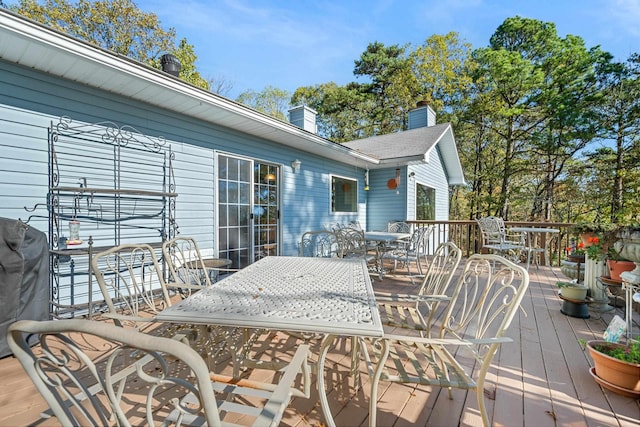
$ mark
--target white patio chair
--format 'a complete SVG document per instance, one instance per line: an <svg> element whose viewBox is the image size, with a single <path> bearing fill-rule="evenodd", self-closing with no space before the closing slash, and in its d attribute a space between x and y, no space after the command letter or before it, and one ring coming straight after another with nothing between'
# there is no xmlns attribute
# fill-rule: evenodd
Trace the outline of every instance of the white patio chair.
<svg viewBox="0 0 640 427"><path fill-rule="evenodd" d="M515 262L518 262L523 251L527 250L526 239L526 233L519 232L517 233L511 233L507 231L503 219L499 217L491 216L475 219L482 235L482 249L487 249L494 253L501 255Z"/></svg>
<svg viewBox="0 0 640 427"><path fill-rule="evenodd" d="M309 368L307 364L308 346L299 346L289 365L282 371L277 383L233 379L210 373L207 365L197 352L181 341L153 336L101 322L72 319L53 321L38 321L22 320L10 325L8 331L8 344L62 426L78 425L96 426L117 425L155 425L162 424L220 426L223 422L240 420L243 425L266 426L278 425L292 397L309 397ZM39 334L42 352L35 353L25 340L26 335ZM90 353L97 348L111 350L99 360ZM293 387L302 372L303 391ZM129 357L132 351L143 356L144 363ZM87 393L93 387L98 387L97 393ZM95 347L86 344L93 343Z"/></svg>
<svg viewBox="0 0 640 427"><path fill-rule="evenodd" d="M181 288L186 296L192 292L199 290L206 286L211 286L212 282L195 239L190 237L178 236L170 240L164 242L162 246L163 259L167 264L169 271L169 282Z"/></svg>
<svg viewBox="0 0 640 427"><path fill-rule="evenodd" d="M414 275L411 274L411 264L415 264L418 272L418 277L424 277L423 269L428 265L428 245L429 239L434 229L433 225L425 227L416 227L412 233L411 237L405 242L399 242L398 246L386 251L379 257L383 260L392 260L394 263L394 270L397 266L397 263L401 263L406 267L412 283L414 283Z"/></svg>
<svg viewBox="0 0 640 427"><path fill-rule="evenodd" d="M363 231L348 227L337 230L336 233L340 249L340 258L363 258L368 264L375 263L377 259L377 254L375 248L370 247L365 239Z"/></svg>
<svg viewBox="0 0 640 427"><path fill-rule="evenodd" d="M387 224L387 231L389 232L400 233L409 233L411 232L411 228L409 224L405 222L399 221L392 221Z"/></svg>
<svg viewBox="0 0 640 427"><path fill-rule="evenodd" d="M149 244L122 244L96 254L91 259L92 269L108 310L103 316L114 320L115 324L121 327L139 329L149 333L171 337L178 333L186 334L195 348L213 364L216 359L225 349L230 348L233 356L238 358L236 348L240 331L233 328L205 325L157 325L155 317L160 311L171 305L170 288L177 292L187 284L181 283L168 286L163 277L163 269L155 255L154 249ZM194 284L189 284L189 292L203 288ZM210 283L203 274L204 283Z"/></svg>
<svg viewBox="0 0 640 427"><path fill-rule="evenodd" d="M299 248L299 256L306 257L338 257L340 254L340 247L337 234L334 232L326 230L307 231L302 235Z"/></svg>
<svg viewBox="0 0 640 427"><path fill-rule="evenodd" d="M180 289L181 294L185 297L191 293L201 289L206 286L210 286L217 281L220 273L225 273L234 272L238 270L225 267L232 263L228 260L216 259L205 259L203 256L195 239L187 236L177 236L164 242L162 246L163 259L167 264L169 271L169 280L166 284L170 287L176 287ZM220 261L219 265L210 265L214 261Z"/></svg>
<svg viewBox="0 0 640 427"><path fill-rule="evenodd" d="M169 292L163 277L163 270L157 259L153 248L147 244L122 244L98 253L93 256L91 260L92 270L103 295L108 311L104 316L113 319L118 326L125 326L139 328L154 321L155 314L172 304Z"/></svg>
<svg viewBox="0 0 640 427"><path fill-rule="evenodd" d="M445 242L438 246L428 267L419 290L416 294L390 294L376 293L376 300L378 304L382 324L392 327L409 329L419 331L422 336L430 336L432 323L436 315L439 304L450 299L447 293L450 284L462 257L462 250L452 242Z"/></svg>
<svg viewBox="0 0 640 427"><path fill-rule="evenodd" d="M381 338L361 339L361 347L371 379L370 414L370 425L376 426L376 407L378 383L382 381L426 385L447 388L452 399L451 388L471 389L476 392L477 402L484 426L490 425L484 401L484 384L494 356L501 344L513 341L505 335L518 309L529 284L529 275L525 269L500 256L489 254L484 255L476 254L468 258L461 275L454 288L450 302L438 320L439 332L436 337L422 337L412 333L387 333Z"/></svg>

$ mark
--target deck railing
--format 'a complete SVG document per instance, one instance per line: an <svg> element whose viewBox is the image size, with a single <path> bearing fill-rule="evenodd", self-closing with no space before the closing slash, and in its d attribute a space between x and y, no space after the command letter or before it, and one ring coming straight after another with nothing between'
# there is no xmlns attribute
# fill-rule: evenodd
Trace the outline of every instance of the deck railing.
<svg viewBox="0 0 640 427"><path fill-rule="evenodd" d="M482 242L481 234L476 222L472 220L460 220L456 221L406 221L413 225L434 225L435 229L431 236L430 244L431 248L436 248L441 242L451 241L461 248L465 256L481 252ZM571 233L570 228L575 224L559 222L535 222L505 221L506 228L519 227L552 228L558 229L560 233L540 233L537 246L546 247L549 261L552 266L559 266L566 255L566 249L577 236ZM543 266L546 261L542 256L539 262Z"/></svg>

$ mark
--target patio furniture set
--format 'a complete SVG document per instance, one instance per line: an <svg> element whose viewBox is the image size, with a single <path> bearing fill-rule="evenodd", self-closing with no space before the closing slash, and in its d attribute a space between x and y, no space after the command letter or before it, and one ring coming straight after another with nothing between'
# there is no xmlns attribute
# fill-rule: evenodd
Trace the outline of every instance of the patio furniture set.
<svg viewBox="0 0 640 427"><path fill-rule="evenodd" d="M522 254L526 252L526 268L529 269L532 260L539 266L539 260L536 254L542 254L545 258L545 264L549 265L547 246L548 242L545 237L541 245L539 242L539 237L548 234L558 234L560 230L549 227L516 227L506 228L503 218L494 216L490 216L476 219L482 238L482 248L506 257L512 261L519 262Z"/></svg>
<svg viewBox="0 0 640 427"><path fill-rule="evenodd" d="M335 425L327 399L326 358L337 337L352 338L352 374L359 385L357 364L364 362L371 377L369 419L372 426L376 425L376 397L379 381L406 382L475 390L482 419L486 426L490 423L484 405L483 385L493 357L500 345L511 340L504 336L518 308L529 282L527 270L498 255L472 255L455 281L454 276L463 252L451 242L439 245L425 268L419 293L410 295L375 293L364 249L380 250L380 244L407 248L401 238L412 238L415 233L369 235L359 231L363 246L348 256L342 251L336 232L326 231L307 233L301 239L301 256L293 257L269 256L214 283L194 240L178 236L163 245L163 257L171 274L166 281L162 265L149 245L121 245L94 255L92 266L115 325L90 320L20 321L11 326L8 338L10 346L61 423L101 425L114 418L124 425L163 417L165 424L218 425L230 419L241 424L278 425L291 399L310 397L310 371L317 375L318 395L327 425ZM263 330L277 330L306 337L286 363L257 359L251 350ZM95 361L87 353L80 334L95 335L114 348L105 361ZM231 353L234 370L229 377L215 371L216 361L223 350ZM279 370L275 383L258 381L244 376L256 369ZM309 339L321 338L317 361L309 367ZM145 404L136 409L126 395L143 387ZM25 339L26 334L39 333L42 352L35 353ZM171 294L182 297L177 303ZM132 412L139 418L131 422Z"/></svg>
<svg viewBox="0 0 640 427"><path fill-rule="evenodd" d="M397 268L398 264L405 266L413 285L414 277L411 273L411 266L415 264L420 278L424 276L423 268L426 268L429 245L429 238L434 230L433 226L411 228L407 222L390 222L386 230L380 231L363 231L357 223L343 224L332 224L321 230L305 232L302 237L299 248L299 256L312 256L350 258L363 258L382 281L387 270L384 262L393 262L393 271Z"/></svg>

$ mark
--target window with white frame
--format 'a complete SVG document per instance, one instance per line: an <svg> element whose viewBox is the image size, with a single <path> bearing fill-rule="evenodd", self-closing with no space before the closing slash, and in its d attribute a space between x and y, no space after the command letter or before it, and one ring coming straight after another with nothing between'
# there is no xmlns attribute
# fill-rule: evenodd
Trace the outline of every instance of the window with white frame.
<svg viewBox="0 0 640 427"><path fill-rule="evenodd" d="M357 212L357 180L335 176L331 176L331 211L334 212L341 213L339 212L350 213Z"/></svg>
<svg viewBox="0 0 640 427"><path fill-rule="evenodd" d="M435 189L421 184L416 183L416 220L435 220Z"/></svg>

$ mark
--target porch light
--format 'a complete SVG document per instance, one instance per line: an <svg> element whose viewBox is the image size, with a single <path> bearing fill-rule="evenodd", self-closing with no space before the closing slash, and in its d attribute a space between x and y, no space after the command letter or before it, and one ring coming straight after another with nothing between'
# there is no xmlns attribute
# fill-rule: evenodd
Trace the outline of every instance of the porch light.
<svg viewBox="0 0 640 427"><path fill-rule="evenodd" d="M368 168L365 172L364 183L364 190L367 191L369 190L369 171Z"/></svg>
<svg viewBox="0 0 640 427"><path fill-rule="evenodd" d="M298 158L291 163L292 170L293 168L294 173L296 173L300 170L301 166L301 162Z"/></svg>

